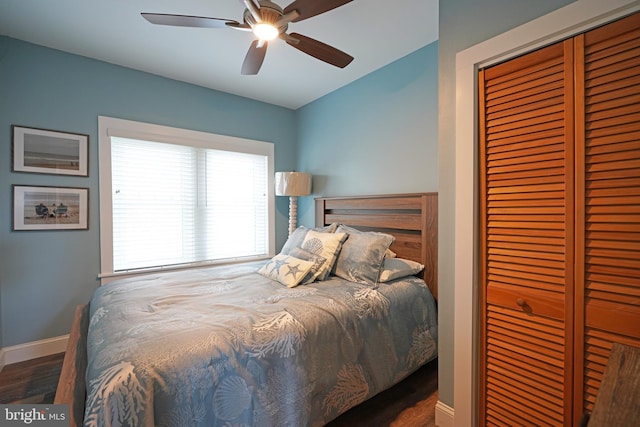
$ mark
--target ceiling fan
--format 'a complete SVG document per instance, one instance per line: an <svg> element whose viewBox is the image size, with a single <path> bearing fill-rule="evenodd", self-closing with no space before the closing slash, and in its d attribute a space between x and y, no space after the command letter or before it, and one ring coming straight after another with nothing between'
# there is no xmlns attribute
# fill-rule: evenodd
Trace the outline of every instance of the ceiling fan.
<svg viewBox="0 0 640 427"><path fill-rule="evenodd" d="M283 9L276 4L269 0L240 0L246 7L243 14L243 23L228 19L184 15L149 13L141 13L145 19L153 24L189 27L210 28L229 28L253 32L257 38L251 44L244 60L241 71L242 75L256 75L260 69L264 59L269 41L278 37L297 49L320 60L340 68L346 67L354 58L346 53L319 41L297 33L287 33L289 22L298 22L329 11L348 3L353 0L296 0Z"/></svg>

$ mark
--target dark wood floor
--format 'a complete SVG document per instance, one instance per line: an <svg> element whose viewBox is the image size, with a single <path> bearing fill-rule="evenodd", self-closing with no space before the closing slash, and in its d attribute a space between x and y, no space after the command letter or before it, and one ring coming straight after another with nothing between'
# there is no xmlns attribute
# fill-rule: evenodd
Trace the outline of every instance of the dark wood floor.
<svg viewBox="0 0 640 427"><path fill-rule="evenodd" d="M420 427L435 427L435 405L438 399L437 384L437 360L426 365L402 382L354 408L329 424L328 427L363 427L367 426ZM64 354L63 353L5 366L0 373L0 404L13 403L53 403Z"/></svg>
<svg viewBox="0 0 640 427"><path fill-rule="evenodd" d="M374 426L381 427L385 426L400 427L435 427L435 406L438 400L437 379L437 360L429 363L400 383L357 406L330 423L326 427L367 427Z"/></svg>
<svg viewBox="0 0 640 427"><path fill-rule="evenodd" d="M15 403L52 403L55 396L55 392L61 369L64 353L57 354L17 363L5 366L0 373L0 404Z"/></svg>

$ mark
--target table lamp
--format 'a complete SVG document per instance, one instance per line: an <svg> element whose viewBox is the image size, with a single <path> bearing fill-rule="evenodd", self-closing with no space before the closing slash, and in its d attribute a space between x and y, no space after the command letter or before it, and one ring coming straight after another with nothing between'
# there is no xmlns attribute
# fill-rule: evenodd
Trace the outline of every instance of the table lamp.
<svg viewBox="0 0 640 427"><path fill-rule="evenodd" d="M300 172L276 172L275 177L275 194L278 196L289 196L289 237L296 228L297 208L297 197L309 195L311 190L311 174Z"/></svg>

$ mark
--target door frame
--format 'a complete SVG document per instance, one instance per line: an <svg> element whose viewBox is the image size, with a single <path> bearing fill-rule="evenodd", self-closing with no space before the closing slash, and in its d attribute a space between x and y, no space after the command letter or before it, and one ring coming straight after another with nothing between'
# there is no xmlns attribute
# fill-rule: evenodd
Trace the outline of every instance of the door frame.
<svg viewBox="0 0 640 427"><path fill-rule="evenodd" d="M478 69L500 62L578 34L640 10L640 0L578 0L573 3L497 36L457 53L456 58L455 155L455 237L454 266L455 270L454 297L455 310L454 319L454 426L477 425L478 376L477 368L478 342L477 338L478 326L477 312L478 274L479 203L477 194L478 186L477 75Z"/></svg>

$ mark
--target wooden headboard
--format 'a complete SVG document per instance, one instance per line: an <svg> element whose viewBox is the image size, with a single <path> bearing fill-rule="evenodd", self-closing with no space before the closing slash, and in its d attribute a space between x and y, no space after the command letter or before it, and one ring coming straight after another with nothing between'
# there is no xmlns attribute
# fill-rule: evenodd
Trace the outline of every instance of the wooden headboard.
<svg viewBox="0 0 640 427"><path fill-rule="evenodd" d="M315 198L315 205L316 226L324 226L335 222L345 224L364 231L378 231L393 235L395 240L391 247L392 251L396 252L398 257L413 260L425 265L424 279L437 300L438 213L438 193L411 193L367 196L332 197Z"/></svg>

